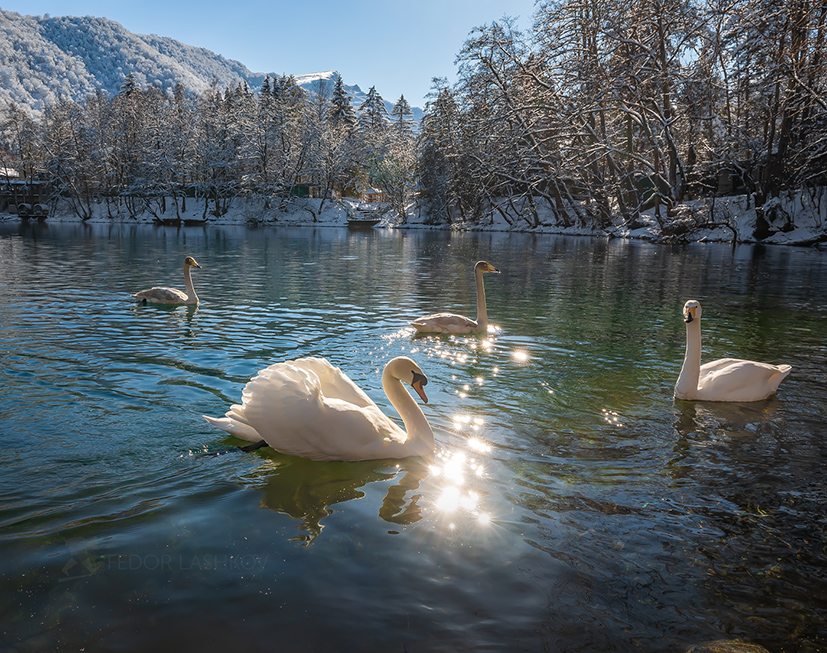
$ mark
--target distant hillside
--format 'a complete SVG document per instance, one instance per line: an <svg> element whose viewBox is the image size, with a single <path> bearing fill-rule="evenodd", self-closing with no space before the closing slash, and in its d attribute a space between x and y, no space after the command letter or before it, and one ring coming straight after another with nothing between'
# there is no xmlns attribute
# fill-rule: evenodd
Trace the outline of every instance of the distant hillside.
<svg viewBox="0 0 827 653"><path fill-rule="evenodd" d="M222 87L245 81L252 90L259 89L267 73L252 73L240 62L227 59L206 49L187 45L167 37L133 34L114 21L105 18L28 16L0 9L0 106L12 102L39 112L62 99L81 101L95 91L102 90L114 95L119 91L127 75L132 72L140 85L155 85L168 90L180 82L186 89L199 93L207 89L214 79ZM296 75L300 84L309 91L318 78L328 83L336 76L335 71ZM353 104L358 107L366 96L359 86L346 84L346 88L353 97ZM414 119L420 121L422 110L414 107ZM385 98L389 111L396 98Z"/></svg>

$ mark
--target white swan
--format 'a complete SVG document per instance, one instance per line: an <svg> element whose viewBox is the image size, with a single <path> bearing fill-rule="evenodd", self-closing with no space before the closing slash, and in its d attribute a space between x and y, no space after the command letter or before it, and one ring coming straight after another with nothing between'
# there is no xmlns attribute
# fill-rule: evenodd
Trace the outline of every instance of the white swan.
<svg viewBox="0 0 827 653"><path fill-rule="evenodd" d="M488 327L488 321L483 277L483 273L488 272L500 273L498 269L486 261L478 261L474 268L477 299L477 319L473 320L460 315L448 313L440 313L423 316L410 323L418 333L453 334L458 334L486 332Z"/></svg>
<svg viewBox="0 0 827 653"><path fill-rule="evenodd" d="M386 364L382 377L382 384L387 397L400 415L408 433L397 426L346 374L323 358L304 358L275 364L258 372L243 388L241 405L233 405L223 418L204 417L210 424L235 436L253 442L264 442L280 452L316 460L337 460L352 461L426 456L435 448L433 432L421 409L402 385L403 380L414 388L426 404L427 400L423 387L428 381L417 364L408 357L396 357Z"/></svg>
<svg viewBox="0 0 827 653"><path fill-rule="evenodd" d="M791 372L791 365L774 365L746 360L727 358L714 361L701 365L701 340L700 319L702 313L700 303L696 300L690 300L684 305L683 313L686 324L686 351L684 363L675 387L674 398L686 400L735 402L747 402L763 400L775 393L780 383Z"/></svg>
<svg viewBox="0 0 827 653"><path fill-rule="evenodd" d="M183 268L186 292L173 288L165 287L154 287L132 294L132 296L139 301L157 304L197 304L199 300L194 288L191 276L191 268L195 267L200 269L201 267L192 256L187 256L184 261Z"/></svg>

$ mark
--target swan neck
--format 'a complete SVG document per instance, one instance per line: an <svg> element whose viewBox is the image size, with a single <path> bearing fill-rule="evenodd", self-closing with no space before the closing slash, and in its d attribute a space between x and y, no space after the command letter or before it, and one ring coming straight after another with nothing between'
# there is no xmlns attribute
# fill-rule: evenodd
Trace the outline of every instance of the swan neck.
<svg viewBox="0 0 827 653"><path fill-rule="evenodd" d="M198 302L198 297L195 291L191 275L191 267L185 264L184 268L184 272L185 288L187 296L187 300L186 300L188 304Z"/></svg>
<svg viewBox="0 0 827 653"><path fill-rule="evenodd" d="M475 274L477 301L477 323L481 331L486 331L488 326L487 311L482 269L476 269Z"/></svg>
<svg viewBox="0 0 827 653"><path fill-rule="evenodd" d="M701 339L700 320L696 319L686 324L686 349L684 362L676 386L676 394L680 397L694 395L697 391L700 374L701 358Z"/></svg>
<svg viewBox="0 0 827 653"><path fill-rule="evenodd" d="M385 369L382 379L383 388L390 402L398 412L403 422L407 433L406 448L414 447L413 455L424 455L432 451L434 444L433 432L421 408L406 389L401 381Z"/></svg>

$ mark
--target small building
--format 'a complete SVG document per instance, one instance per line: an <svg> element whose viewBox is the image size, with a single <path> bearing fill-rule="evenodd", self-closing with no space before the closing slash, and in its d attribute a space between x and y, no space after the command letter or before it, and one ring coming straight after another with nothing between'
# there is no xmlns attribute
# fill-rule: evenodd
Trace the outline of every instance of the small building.
<svg viewBox="0 0 827 653"><path fill-rule="evenodd" d="M30 180L26 181L19 178L11 178L0 175L0 211L18 215L22 217L46 217L49 213L46 205L47 197L47 182L40 180ZM7 175L9 169L3 169Z"/></svg>
<svg viewBox="0 0 827 653"><path fill-rule="evenodd" d="M326 193L321 186L309 183L300 182L290 188L292 195L302 198L309 198L320 199L324 196L328 199L341 199L342 193L337 189L327 189Z"/></svg>
<svg viewBox="0 0 827 653"><path fill-rule="evenodd" d="M378 203L387 201L386 196L384 192L378 189L372 187L362 191L362 201L369 203Z"/></svg>

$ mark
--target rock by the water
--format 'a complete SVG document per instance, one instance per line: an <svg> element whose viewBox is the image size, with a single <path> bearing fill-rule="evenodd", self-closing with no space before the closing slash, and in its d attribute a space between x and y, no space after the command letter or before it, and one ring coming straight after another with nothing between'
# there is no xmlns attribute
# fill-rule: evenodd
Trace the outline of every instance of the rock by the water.
<svg viewBox="0 0 827 653"><path fill-rule="evenodd" d="M694 645L686 649L685 653L770 653L767 649L760 645L752 644L737 639L735 640L718 640Z"/></svg>

